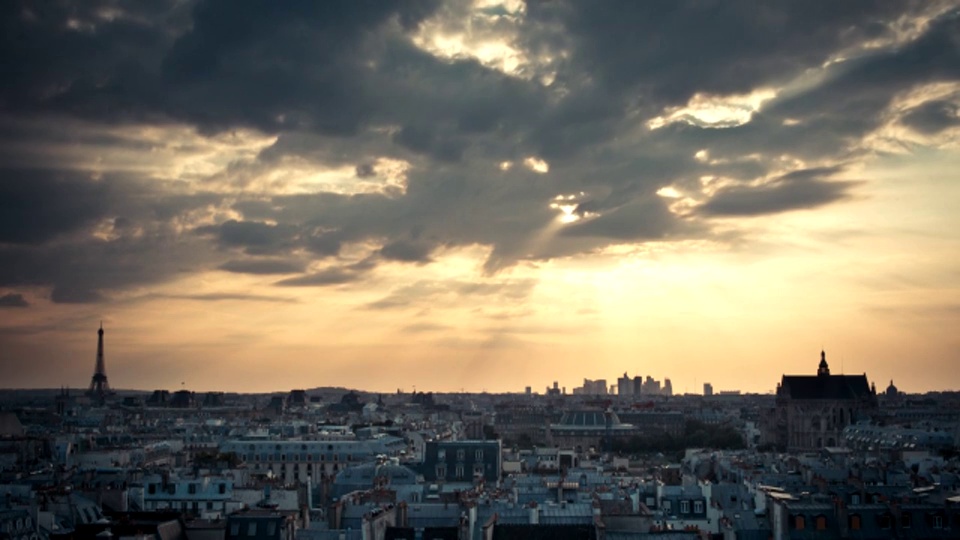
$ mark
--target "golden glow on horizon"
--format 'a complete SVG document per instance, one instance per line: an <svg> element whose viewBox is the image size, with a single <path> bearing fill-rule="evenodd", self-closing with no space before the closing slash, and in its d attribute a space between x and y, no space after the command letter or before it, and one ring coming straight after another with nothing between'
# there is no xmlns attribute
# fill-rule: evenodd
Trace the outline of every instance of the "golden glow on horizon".
<svg viewBox="0 0 960 540"><path fill-rule="evenodd" d="M516 176L538 188L558 182L527 206L538 230L501 238L507 264L485 265L498 252L468 234L448 244L411 225L410 236L438 244L429 263L389 261L379 253L388 240L382 228L322 259L304 249L281 256L197 243L200 272L185 271L170 281L107 293L102 304L54 304L49 288L22 287L31 309L5 309L2 330L14 329L6 358L30 358L12 386L85 386L93 364L95 320L107 322L107 363L112 385L123 388L179 388L181 380L194 390L270 391L329 385L390 392L397 389L520 391L527 384L539 390L556 380L570 389L585 377L612 380L622 373L672 379L675 390L699 392L698 383L751 392L771 392L782 373L813 373L821 346L835 369L842 357L848 372L864 372L880 385L892 378L906 391L957 388L960 311L959 169L960 125L922 134L904 122L911 110L934 99L960 105L960 84L939 82L911 87L894 98L877 128L843 158L867 163L822 163L804 154L765 155L756 149L703 142L681 149L681 160L696 161L687 178L654 177L657 201L692 226L652 240L629 230L595 232L608 216L584 211L646 171L629 170L608 185L592 181L588 167L558 156L552 166L529 145L517 154L484 154L480 166L493 183L506 184ZM369 128L383 144L361 164L284 154L279 137L242 129L207 136L183 125L139 126L94 124L72 119L64 129L89 135L78 141L54 138L41 149L13 141L8 152L99 178L137 172L176 193L212 192L227 196L188 210L166 223L170 243L198 238L197 228L245 218L234 206L238 200L266 203L275 195L330 193L342 195L378 194L404 202L412 171L423 172L427 158L391 144L399 125ZM419 48L446 61L471 60L509 76L552 84L556 74L547 68L568 55L561 49L530 58L513 41L525 14L522 0L477 0L462 13L441 11L419 26L411 41ZM837 54L783 86L734 95L697 93L685 103L636 122L610 146L619 150L654 140L650 132L680 122L711 128L742 126L773 102L794 96L843 71L864 53L917 39L928 21L904 18L877 40ZM836 179L860 182L847 199L820 207L749 217L704 218L695 208L725 188L765 186L791 170L837 164L845 167ZM118 226L115 216L98 217L82 231L101 244L145 237L151 225ZM217 270L226 259L285 262L305 271L262 275ZM371 267L327 286L289 286L284 279L371 262ZM97 20L67 20L70 32L93 32ZM480 223L510 228L512 216L496 215ZM265 166L257 158L276 144L279 157ZM784 118L784 132L802 123L799 118ZM756 177L741 172L773 163ZM544 93L555 99L564 89Z"/></svg>

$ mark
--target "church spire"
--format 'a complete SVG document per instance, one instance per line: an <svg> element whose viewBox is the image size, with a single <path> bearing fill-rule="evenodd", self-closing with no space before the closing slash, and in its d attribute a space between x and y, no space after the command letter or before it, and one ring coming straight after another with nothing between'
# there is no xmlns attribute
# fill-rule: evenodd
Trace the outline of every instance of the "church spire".
<svg viewBox="0 0 960 540"><path fill-rule="evenodd" d="M817 372L818 376L830 376L830 371L825 356L825 351L821 350L821 359L818 368Z"/></svg>

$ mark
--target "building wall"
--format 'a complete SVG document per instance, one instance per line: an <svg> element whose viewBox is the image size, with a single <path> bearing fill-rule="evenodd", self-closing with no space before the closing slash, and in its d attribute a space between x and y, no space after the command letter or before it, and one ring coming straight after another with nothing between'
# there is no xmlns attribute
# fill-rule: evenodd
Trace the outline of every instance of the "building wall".
<svg viewBox="0 0 960 540"><path fill-rule="evenodd" d="M431 441L426 444L423 462L419 469L426 481L471 481L476 474L481 474L486 482L497 483L502 473L500 441Z"/></svg>
<svg viewBox="0 0 960 540"><path fill-rule="evenodd" d="M369 461L381 454L391 456L398 455L406 446L402 440L394 438L376 439L377 440L319 441L229 441L222 444L220 448L221 452L234 452L255 471L272 471L274 475L289 484L306 481L309 476L316 482L323 478L331 478L339 471L348 466Z"/></svg>

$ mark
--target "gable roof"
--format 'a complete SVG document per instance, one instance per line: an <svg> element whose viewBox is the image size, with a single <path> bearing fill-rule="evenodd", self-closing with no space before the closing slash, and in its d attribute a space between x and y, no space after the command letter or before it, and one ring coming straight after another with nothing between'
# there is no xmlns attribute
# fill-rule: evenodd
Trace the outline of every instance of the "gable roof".
<svg viewBox="0 0 960 540"><path fill-rule="evenodd" d="M781 385L781 394L792 399L811 400L853 400L871 397L871 392L866 375L783 375Z"/></svg>

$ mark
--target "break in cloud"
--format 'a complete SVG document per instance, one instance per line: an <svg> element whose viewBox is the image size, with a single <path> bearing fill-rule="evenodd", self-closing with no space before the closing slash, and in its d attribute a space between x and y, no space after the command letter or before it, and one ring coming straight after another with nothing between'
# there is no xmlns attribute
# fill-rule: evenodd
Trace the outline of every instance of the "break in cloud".
<svg viewBox="0 0 960 540"><path fill-rule="evenodd" d="M427 269L458 249L483 249L475 285L507 299L533 291L533 285L513 286L497 277L517 265L599 253L614 246L689 242L738 243L737 218L769 219L797 210L814 210L866 196L872 179L856 176L866 159L921 144L932 147L956 144L960 116L960 17L951 2L848 1L811 4L797 1L751 2L516 1L472 0L233 2L224 0L99 2L4 2L0 48L5 67L0 96L0 286L62 303L110 303L204 271L270 277L274 287L334 287L378 281L387 268ZM409 304L411 291L427 287L427 295L466 295L466 283L430 284L417 280L367 305L383 308ZM36 307L13 291L0 298L2 306ZM183 290L184 298L219 299Z"/></svg>

